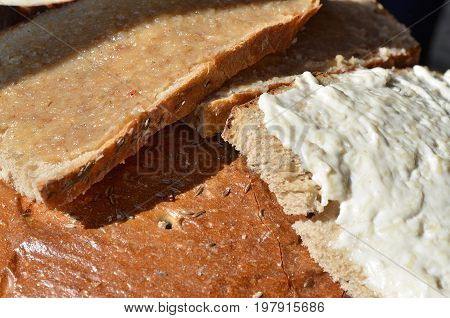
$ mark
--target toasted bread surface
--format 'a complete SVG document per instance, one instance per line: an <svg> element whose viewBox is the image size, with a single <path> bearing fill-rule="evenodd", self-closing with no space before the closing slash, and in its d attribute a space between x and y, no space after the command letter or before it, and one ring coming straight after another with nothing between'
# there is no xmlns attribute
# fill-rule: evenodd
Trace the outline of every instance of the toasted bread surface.
<svg viewBox="0 0 450 318"><path fill-rule="evenodd" d="M69 202L105 176L112 168L137 151L146 138L163 127L187 115L203 97L220 87L224 81L268 54L287 48L297 30L320 7L317 0L267 0L249 1L245 0L221 1L113 1L105 1L78 1L70 5L43 13L32 21L0 35L2 74L0 78L2 111L0 115L1 148L0 155L1 177L23 195L52 206ZM231 28L220 21L239 21L251 13L252 19ZM176 32L180 27L184 32Z"/></svg>

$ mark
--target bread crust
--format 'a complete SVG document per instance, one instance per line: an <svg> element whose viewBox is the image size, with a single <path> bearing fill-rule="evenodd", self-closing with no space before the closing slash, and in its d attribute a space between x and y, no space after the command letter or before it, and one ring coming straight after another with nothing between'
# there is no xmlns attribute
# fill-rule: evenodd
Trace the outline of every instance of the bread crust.
<svg viewBox="0 0 450 318"><path fill-rule="evenodd" d="M154 108L126 125L120 132L108 141L97 151L89 155L89 158L78 158L63 171L60 176L51 180L38 181L35 190L39 193L40 199L50 207L61 205L69 202L88 189L93 184L99 181L115 166L137 152L138 148L144 144L147 137L153 134L162 128L189 114L204 97L220 87L227 80L241 70L255 63L266 55L282 50L288 47L297 31L320 7L319 0L311 0L311 9L301 15L295 15L288 21L276 24L263 28L235 47L226 52L222 52L207 64L198 69L180 84L170 88L162 99L158 101Z"/></svg>
<svg viewBox="0 0 450 318"><path fill-rule="evenodd" d="M264 297L343 297L343 291L311 258L291 226L299 218L286 216L265 183L247 168L244 160L221 140L208 141L200 139L191 128L176 123L155 134L136 157L129 158L124 165L118 166L103 180L92 187L88 192L62 208L52 210L42 204L30 203L0 184L0 297L251 297L259 291ZM223 190L231 187L230 193L225 197ZM152 158L150 166L143 159ZM164 228L164 224L170 224L172 229Z"/></svg>

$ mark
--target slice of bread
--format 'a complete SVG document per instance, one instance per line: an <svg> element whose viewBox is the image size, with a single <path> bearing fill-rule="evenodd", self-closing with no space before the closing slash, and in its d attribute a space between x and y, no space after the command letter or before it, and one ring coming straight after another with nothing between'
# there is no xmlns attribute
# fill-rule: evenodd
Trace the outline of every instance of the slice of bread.
<svg viewBox="0 0 450 318"><path fill-rule="evenodd" d="M287 214L299 214L308 217L296 223L294 227L312 256L352 297L364 297L387 296L386 291L380 291L372 289L368 286L368 271L376 272L377 266L372 264L369 270L356 263L351 249L335 247L332 243L344 233L350 235L354 241L355 247L360 245L374 255L388 261L392 264L387 252L380 252L343 228L336 221L339 214L339 203L331 201L324 209L321 205L321 195L320 188L312 180L312 175L302 167L301 159L290 149L284 147L279 139L270 134L263 122L264 114L259 108L257 99L234 108L231 113L222 136L246 157L248 166L254 171L258 173L267 184ZM405 90L399 104L404 105L405 99L416 96L425 96L423 100L430 100L422 87L429 85L427 92L433 92L439 97L441 105L443 100L450 98L448 87L450 71L444 76L433 74L439 77L441 82L420 72L421 68L415 68L414 72L410 69L394 71L406 75L399 83L410 76L416 75L421 84L413 83L411 91ZM404 275L420 284L425 284L428 289L427 295L444 295L447 277L442 278L436 276L436 286L414 274L414 270L404 270L409 267L396 262L394 267ZM443 159L436 159L442 166L443 171L438 164L437 170L445 177L445 168L448 163L448 147L441 145L437 151ZM315 77L323 85L339 82L340 75L322 74ZM438 232L440 227L444 228L449 220L436 216L440 223L435 226ZM290 88L283 87L271 91L270 94L278 94ZM428 229L433 237L437 233L432 229ZM395 291L390 290L388 295L396 295ZM387 87L392 84L393 89L398 89L390 82ZM443 136L449 133L442 131ZM444 117L441 122L446 122ZM427 272L428 268L423 271Z"/></svg>
<svg viewBox="0 0 450 318"><path fill-rule="evenodd" d="M106 175L112 168L137 151L147 137L167 125L189 114L202 99L239 71L255 63L266 55L287 48L298 30L319 8L318 0L302 0L162 1L127 0L113 1L89 1L83 0L39 15L32 21L0 35L0 177L25 196L50 205L62 204L72 200Z"/></svg>
<svg viewBox="0 0 450 318"><path fill-rule="evenodd" d="M284 147L278 139L269 134L263 123L263 115L258 106L258 99L255 100L233 109L227 122L226 127L222 135L225 140L230 143L240 152L246 156L248 166L254 171L259 174L269 187L286 213L290 215L305 215L309 213L322 212L323 208L320 204L320 189L311 179L311 174L302 168L299 158L289 149ZM289 87L287 86L270 91L274 94L281 92Z"/></svg>
<svg viewBox="0 0 450 318"><path fill-rule="evenodd" d="M412 66L418 62L420 50L418 43L412 38L408 30L398 22L375 1L371 0L330 0L324 2L320 11L307 25L304 30L298 34L295 44L284 53L267 57L252 67L241 72L230 80L224 87L206 99L188 119L205 138L223 130L225 122L231 110L235 106L249 101L267 91L282 85L289 85L293 80L294 76L306 71L317 72L333 72L337 73L358 67L373 67L377 66L388 67L394 66L399 67Z"/></svg>

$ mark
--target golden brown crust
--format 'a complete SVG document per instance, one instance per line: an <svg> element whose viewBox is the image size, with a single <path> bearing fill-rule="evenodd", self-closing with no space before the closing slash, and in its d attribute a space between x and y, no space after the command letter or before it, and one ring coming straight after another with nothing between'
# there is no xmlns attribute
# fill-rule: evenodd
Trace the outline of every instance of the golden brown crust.
<svg viewBox="0 0 450 318"><path fill-rule="evenodd" d="M290 21L267 27L261 30L232 50L223 53L197 74L185 83L177 88L171 95L163 100L151 111L130 123L123 130L100 149L96 156L84 165L67 173L60 179L47 182L37 185L43 201L49 206L57 206L71 201L80 194L86 191L93 184L99 181L116 165L135 153L145 137L151 135L167 125L184 117L194 110L196 106L203 98L217 89L228 79L243 69L255 63L267 54L273 53L287 48L298 30L320 7L318 1L314 1L311 9L302 16L295 16ZM148 128L144 127L148 119L150 120Z"/></svg>
<svg viewBox="0 0 450 318"><path fill-rule="evenodd" d="M0 186L0 256L0 296L8 297L250 297L260 291L264 297L342 297L342 290L312 260L291 226L299 218L286 216L263 181L247 169L245 161L222 141L206 141L199 138L191 129L176 124L168 127L152 137L148 145L139 151L139 155L128 159L125 164L117 167L86 193L61 209L51 211L45 205L25 202L8 189ZM161 221L169 222L173 229L164 229ZM229 195L224 195L226 187L231 187Z"/></svg>

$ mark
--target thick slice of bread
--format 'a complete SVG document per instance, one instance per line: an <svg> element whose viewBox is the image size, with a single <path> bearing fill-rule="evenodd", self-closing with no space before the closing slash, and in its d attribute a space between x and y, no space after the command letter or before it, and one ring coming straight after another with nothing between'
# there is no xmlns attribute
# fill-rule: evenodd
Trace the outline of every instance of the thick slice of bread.
<svg viewBox="0 0 450 318"><path fill-rule="evenodd" d="M198 130L204 136L210 136L223 130L225 122L233 106L248 102L262 93L282 85L287 85L293 81L293 77L306 71L317 72L341 72L358 67L373 67L377 66L390 67L394 66L399 67L412 66L418 62L420 50L418 44L410 35L409 31L399 23L374 0L331 0L323 2L323 6L318 14L309 22L304 31L299 33L295 44L284 53L267 57L252 67L243 71L233 78L221 89L206 99L188 119Z"/></svg>
<svg viewBox="0 0 450 318"><path fill-rule="evenodd" d="M300 159L289 149L284 147L278 139L270 135L263 123L263 114L258 107L258 100L257 99L233 109L227 122L226 127L222 135L224 139L230 143L247 158L247 163L250 168L261 176L262 179L268 184L269 188L275 195L278 201L283 207L285 212L290 215L305 215L323 210L320 204L319 193L320 189L311 179L311 174L303 169L300 163ZM270 91L274 94L278 93L287 88L289 86Z"/></svg>
<svg viewBox="0 0 450 318"><path fill-rule="evenodd" d="M268 132L263 122L264 114L259 108L257 99L233 109L222 134L224 139L229 142L247 158L247 163L251 169L259 174L263 180L267 182L270 189L275 195L287 214L299 214L309 217L296 223L294 227L312 256L352 297L367 297L386 296L381 291L377 292L369 288L367 284L367 277L362 266L355 263L350 249L339 248L332 245L336 238L343 233L352 235L341 227L336 221L339 211L339 202L330 202L324 210L320 205L320 188L312 181L311 174L303 169L300 158L289 149L285 148L279 140ZM315 76L323 86L339 81L339 75L325 74ZM290 88L282 87L269 92L276 95ZM397 71L409 75L413 73L411 69ZM441 92L436 92L437 95L448 96L444 87ZM415 280L425 282L413 274L409 273ZM356 245L361 243L358 238L354 237ZM422 81L434 81L424 76ZM445 220L440 220L440 225L445 227ZM370 251L380 257L375 251L365 246ZM439 294L441 293L433 287L429 287L435 291ZM379 252L384 257L388 258L385 253Z"/></svg>
<svg viewBox="0 0 450 318"><path fill-rule="evenodd" d="M313 261L291 226L298 218L286 216L263 181L246 167L245 161L228 145L221 140L204 141L191 129L184 125L174 124L156 134L137 156L129 158L124 165L118 166L87 192L62 209L52 210L41 204L27 204L9 189L0 185L0 291L0 297L248 297L258 295L265 297L341 297L343 293L339 286ZM230 187L230 193L224 197L226 187Z"/></svg>
<svg viewBox="0 0 450 318"><path fill-rule="evenodd" d="M317 0L299 0L165 1L123 0L111 2L106 0L92 1L83 0L39 15L32 21L0 35L0 146L0 177L25 196L52 205L69 202L105 176L112 168L137 151L146 138L163 127L185 116L192 111L201 99L218 88L239 71L253 64L266 55L287 48L301 25L319 9Z"/></svg>
<svg viewBox="0 0 450 318"><path fill-rule="evenodd" d="M229 142L246 157L247 165L254 171L266 182L287 214L300 214L309 217L313 220L305 220L297 222L294 227L313 258L353 297L372 297L377 295L362 283L365 278L361 269L350 261L345 251L336 251L329 248L329 244L338 236L341 230L334 221L339 209L339 204L335 203L330 204L324 210L320 203L320 189L311 179L311 174L303 169L300 162L300 158L289 149L285 148L277 138L269 134L263 122L264 115L258 106L258 100L256 99L248 103L234 108L227 122L223 135L224 139ZM290 87L282 87L270 92L275 95ZM320 78L326 83L330 78L325 76Z"/></svg>

